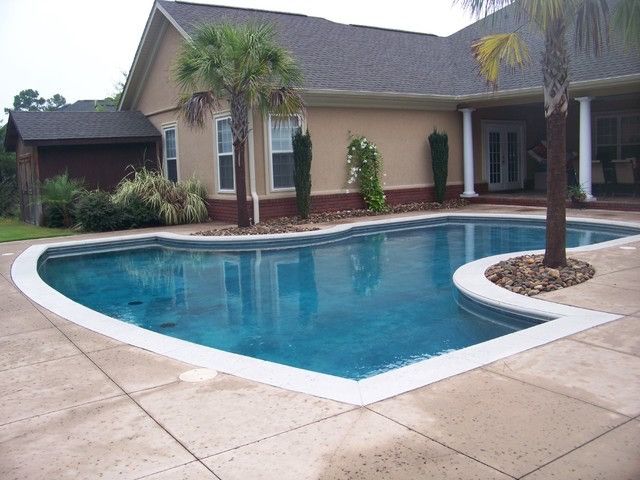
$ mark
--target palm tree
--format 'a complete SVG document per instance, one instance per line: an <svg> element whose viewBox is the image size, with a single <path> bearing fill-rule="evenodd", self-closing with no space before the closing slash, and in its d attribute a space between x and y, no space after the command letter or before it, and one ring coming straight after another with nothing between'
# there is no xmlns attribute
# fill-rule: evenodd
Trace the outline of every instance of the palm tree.
<svg viewBox="0 0 640 480"><path fill-rule="evenodd" d="M183 45L178 55L173 74L182 91L181 108L185 119L189 125L202 127L224 101L228 101L231 114L231 126L234 148L238 227L245 227L250 225L246 194L245 149L249 128L249 116L254 109L267 113L286 116L300 113L304 105L298 89L302 83L302 73L291 54L276 42L274 28L268 24L245 24L237 25L222 23L201 25Z"/></svg>
<svg viewBox="0 0 640 480"><path fill-rule="evenodd" d="M608 42L610 15L607 0L456 0L476 15L487 15L507 5L515 4L518 19L522 24L516 31L485 36L472 44L472 51L482 74L496 89L501 65L505 64L511 68L522 67L530 62L528 46L519 34L519 30L528 24L538 29L544 38L544 50L541 58L547 137L547 202L546 247L543 263L549 267L566 266L566 120L568 104L569 61L566 32L571 23L575 25L576 48L599 55ZM613 15L613 21L628 46L637 42L640 37L640 0L620 0Z"/></svg>

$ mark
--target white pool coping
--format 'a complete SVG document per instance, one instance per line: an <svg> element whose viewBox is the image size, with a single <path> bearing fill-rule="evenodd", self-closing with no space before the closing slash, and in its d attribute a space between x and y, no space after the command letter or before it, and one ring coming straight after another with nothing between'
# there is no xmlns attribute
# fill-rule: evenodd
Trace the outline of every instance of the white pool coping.
<svg viewBox="0 0 640 480"><path fill-rule="evenodd" d="M479 218L490 219L545 219L540 215L441 213L344 224L321 230L286 234L230 237L204 237L167 233L152 233L50 243L30 246L12 264L11 274L15 285L37 304L74 323L122 342L201 367L209 368L248 379L295 391L356 405L368 405L479 367L506 357L610 321L618 319L620 315L574 307L516 294L497 286L484 277L485 269L503 259L542 251L515 252L483 258L464 265L454 273L453 282L460 292L473 300L488 306L519 313L533 314L553 319L532 327L484 342L424 360L358 381L315 372L232 353L178 339L142 328L99 313L71 300L45 283L37 273L38 260L50 247L82 246L128 240L160 238L214 244L222 242L313 237L320 238L329 234L348 231L356 227L394 224L433 219ZM570 252L589 251L640 241L640 234L593 245L569 249ZM637 223L578 218L569 218L568 221L598 225L640 228Z"/></svg>

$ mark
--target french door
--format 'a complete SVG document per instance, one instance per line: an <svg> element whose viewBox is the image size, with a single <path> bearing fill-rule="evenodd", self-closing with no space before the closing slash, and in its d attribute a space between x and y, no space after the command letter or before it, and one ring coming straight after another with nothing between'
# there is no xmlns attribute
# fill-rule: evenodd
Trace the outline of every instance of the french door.
<svg viewBox="0 0 640 480"><path fill-rule="evenodd" d="M488 186L490 191L510 190L523 188L523 128L521 124L513 123L487 123L484 129L484 139Z"/></svg>

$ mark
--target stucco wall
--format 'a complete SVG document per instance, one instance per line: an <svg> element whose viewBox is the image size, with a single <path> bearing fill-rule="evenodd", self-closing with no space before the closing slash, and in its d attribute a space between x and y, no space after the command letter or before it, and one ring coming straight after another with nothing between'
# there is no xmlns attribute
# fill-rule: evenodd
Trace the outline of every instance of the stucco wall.
<svg viewBox="0 0 640 480"><path fill-rule="evenodd" d="M430 152L427 137L436 127L449 133L449 167L448 184L458 184L462 182L461 121L459 112L430 112L426 111L356 108L333 108L313 107L308 109L308 116L307 120L313 143L312 183L314 193L337 193L346 189L346 157L350 134L363 135L376 144L383 157L386 189L409 188L433 185L433 177Z"/></svg>
<svg viewBox="0 0 640 480"><path fill-rule="evenodd" d="M178 104L179 91L172 77L173 64L180 46L183 41L181 34L173 26L168 25L164 28L164 33L157 46L153 60L147 71L146 79L141 86L137 99L132 109L142 111L145 115L174 107Z"/></svg>
<svg viewBox="0 0 640 480"><path fill-rule="evenodd" d="M313 106L308 108L306 121L313 139L312 193L318 195L346 192L346 151L350 132L365 135L377 144L384 158L385 189L395 189L425 187L433 184L427 137L434 127L446 131L449 135L450 152L449 167L449 184L462 183L461 120L459 112L435 112L412 110L369 108L342 108ZM180 34L170 25L166 25L164 33L156 48L156 53L148 68L147 75L133 108L142 111L159 130L171 123L177 124L179 178L185 179L195 173L204 183L212 199L234 199L233 194L217 192L217 178L213 120L208 120L202 129L190 128L181 118L176 107L179 91L172 78L172 70L176 55L183 40ZM257 193L264 198L292 197L294 192L271 192L270 160L266 143L268 136L262 116L256 112L253 119L254 147Z"/></svg>

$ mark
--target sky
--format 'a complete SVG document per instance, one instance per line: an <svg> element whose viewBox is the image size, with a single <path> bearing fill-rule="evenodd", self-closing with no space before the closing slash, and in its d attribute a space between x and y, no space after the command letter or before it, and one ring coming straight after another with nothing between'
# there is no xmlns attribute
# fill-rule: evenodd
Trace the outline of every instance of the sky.
<svg viewBox="0 0 640 480"><path fill-rule="evenodd" d="M69 103L82 99L97 99L112 95L123 73L129 70L154 0L0 0L0 66L0 111L13 105L13 98L19 91L30 88L37 90L46 99L60 92ZM288 0L200 0L196 2L298 13L326 18L332 21L436 34L446 36L471 23L473 19L451 0L395 0L391 2L376 2L360 0L316 0L312 1ZM0 125L7 120L0 112Z"/></svg>

